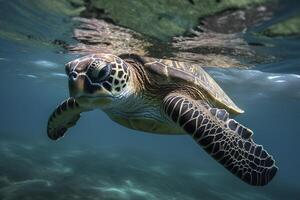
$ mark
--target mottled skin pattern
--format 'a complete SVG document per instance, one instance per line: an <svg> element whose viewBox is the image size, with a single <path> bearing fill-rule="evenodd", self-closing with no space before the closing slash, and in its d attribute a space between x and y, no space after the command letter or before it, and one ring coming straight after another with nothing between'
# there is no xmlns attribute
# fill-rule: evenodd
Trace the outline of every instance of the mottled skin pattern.
<svg viewBox="0 0 300 200"><path fill-rule="evenodd" d="M129 78L129 73L127 64L117 57L112 58L109 56L105 56L108 54L103 54L103 56L99 56L95 55L82 57L66 64L66 73L70 76L76 77L83 73L89 75L82 77L86 79L85 81L90 81L88 82L94 86L90 88L90 93L92 93L100 87L100 85L104 87L107 91L111 91L114 94L120 92L123 87L124 89ZM110 76L106 76L104 80L98 80L96 76L90 73L95 73L99 72L102 68L101 63L102 65L103 61L110 62L111 68L104 73L110 74ZM89 70L94 69L96 70Z"/></svg>
<svg viewBox="0 0 300 200"><path fill-rule="evenodd" d="M225 167L234 174L246 182L253 185L264 185L270 181L276 173L277 169L274 164L274 159L264 150L262 146L254 143L251 137L252 133L250 130L240 125L232 119L228 119L228 114L225 110L221 110L209 107L205 102L192 100L188 97L183 96L175 93L167 96L164 101L162 111L164 113L175 123L184 129L186 133L192 136L195 141L204 148L204 150Z"/></svg>
<svg viewBox="0 0 300 200"><path fill-rule="evenodd" d="M78 104L74 98L68 98L68 99L62 102L55 110L51 115L49 118L48 123L48 135L51 139L55 140L63 136L67 129L75 125L78 120L79 120L81 111Z"/></svg>
<svg viewBox="0 0 300 200"><path fill-rule="evenodd" d="M64 136L68 128L74 126L80 117L80 113L95 109L101 109L114 121L129 128L152 133L167 134L188 134L214 158L228 170L247 183L253 185L265 185L273 178L277 171L274 160L261 145L257 145L252 138L252 131L229 117L230 113L235 115L243 112L233 102L218 85L202 68L179 62L138 57L138 55L124 54L118 57L110 54L93 54L75 60L66 64L66 72L69 77L70 98L66 100L57 107L49 119L47 133L51 139L56 140Z"/></svg>

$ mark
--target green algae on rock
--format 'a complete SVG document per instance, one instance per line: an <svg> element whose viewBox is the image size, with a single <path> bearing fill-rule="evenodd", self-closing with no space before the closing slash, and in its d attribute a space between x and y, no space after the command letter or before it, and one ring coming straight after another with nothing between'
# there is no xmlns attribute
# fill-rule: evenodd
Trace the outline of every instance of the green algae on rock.
<svg viewBox="0 0 300 200"><path fill-rule="evenodd" d="M174 37L170 43L163 43L158 41L148 40L142 37L142 35L134 31L108 23L102 20L81 18L76 18L74 19L82 23L80 26L74 29L74 38L80 42L78 44L67 46L67 48L70 52L84 54L98 52L104 52L117 55L127 53L134 53L142 56L146 56L184 61L197 63L200 66L234 67L246 66L240 62L233 55L237 55L241 57L249 56L254 56L254 52L249 49L246 42L234 34L201 33L197 36L189 37ZM193 34L197 34L195 30ZM227 52L231 52L231 55Z"/></svg>
<svg viewBox="0 0 300 200"><path fill-rule="evenodd" d="M202 66L234 67L246 65L239 60L258 60L256 55L239 33L271 16L273 11L265 4L271 0L244 0L240 1L232 0L213 1L207 0L202 1L198 0L183 1L173 0L148 1L144 0L139 1L91 0L60 0L48 1L28 0L22 1L18 0L9 4L15 12L7 15L11 20L0 20L0 25L3 27L0 32L0 38L9 39L24 44L48 46L60 46L75 53L102 51L108 51L114 54L129 53L135 53L146 56L194 62ZM69 47L68 43L72 43L70 31L74 22L68 17L81 15L81 18L75 17L81 23L74 31L74 38L80 42ZM43 17L47 13L47 20ZM21 20L15 21L16 17ZM0 10L5 11L5 7Z"/></svg>
<svg viewBox="0 0 300 200"><path fill-rule="evenodd" d="M300 15L296 15L296 16L291 17L279 23L273 25L268 28L264 31L263 30L263 34L270 37L291 36L300 36Z"/></svg>
<svg viewBox="0 0 300 200"><path fill-rule="evenodd" d="M242 38L240 33L244 31L248 28L268 19L272 16L272 8L267 5L258 5L241 9L229 10L210 16L206 17L202 19L200 25L190 30L186 30L182 36L172 37L166 42L154 37L148 37L144 34L134 30L117 25L109 18L109 14L104 10L101 11L102 16L97 17L105 19L95 19L93 13L98 9L88 8L94 12L89 12L91 19L85 18L74 18L82 24L74 29L74 38L80 42L67 48L72 52L77 53L108 52L116 55L124 53L134 53L145 56L197 63L200 66L235 67L248 66L252 63L258 62L262 60L257 53L250 48L246 41ZM230 26L234 20L234 26Z"/></svg>
<svg viewBox="0 0 300 200"><path fill-rule="evenodd" d="M259 5L267 2L270 0L224 0L220 1L204 0L194 0L190 1L174 0L163 0L153 1L143 0L137 1L125 0L121 1L115 0L90 0L86 2L86 11L84 11L82 17L96 17L97 13L91 14L96 11L103 11L117 24L131 29L148 36L165 40L177 35L181 35L187 31L198 25L198 20L204 17L213 15L228 9L240 9L245 7Z"/></svg>

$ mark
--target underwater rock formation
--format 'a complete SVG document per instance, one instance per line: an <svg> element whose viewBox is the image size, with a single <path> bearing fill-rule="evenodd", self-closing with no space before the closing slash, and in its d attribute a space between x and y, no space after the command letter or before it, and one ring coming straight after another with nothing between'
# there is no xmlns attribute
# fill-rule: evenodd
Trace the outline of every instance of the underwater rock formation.
<svg viewBox="0 0 300 200"><path fill-rule="evenodd" d="M218 0L214 1L208 0L197 0L151 1L143 0L139 1L91 0L68 0L40 1L28 1L12 2L9 8L2 7L2 10L9 9L14 10L14 14L9 13L6 17L12 20L0 19L2 26L0 33L0 38L12 40L22 44L49 47L60 47L59 52L70 51L74 53L83 53L99 51L117 54L130 52L146 56L192 62L197 63L201 66L234 67L248 66L266 61L266 55L262 55L254 50L244 38L247 30L271 18L273 11L276 7L272 0ZM72 25L74 28L74 37L78 43L71 40ZM43 17L44 13L51 13L46 22ZM45 31L40 31L29 27L44 27ZM32 14L31 7L37 11ZM73 22L70 17L75 17ZM23 19L18 21L14 18Z"/></svg>
<svg viewBox="0 0 300 200"><path fill-rule="evenodd" d="M146 54L145 49L151 45L150 43L143 39L141 34L126 28L121 27L108 23L103 20L92 19L82 18L74 18L74 20L81 22L80 26L74 29L74 38L80 42L74 46L70 46L67 48L71 51L80 53L81 52L95 52L99 51L104 52L116 54L116 55L129 52L133 52L138 53L143 55Z"/></svg>
<svg viewBox="0 0 300 200"><path fill-rule="evenodd" d="M269 0L171 0L162 0L156 1L140 0L136 1L128 0L124 0L120 1L116 0L84 0L84 4L86 8L85 11L81 12L81 17L90 18L104 19L124 27L127 27L149 37L166 40L172 37L184 34L186 31L191 29L199 24L199 19L209 16L214 16L225 11L228 13L233 13L237 10L242 10L249 7L256 7L265 3ZM253 21L253 18L256 18L257 13L253 12L251 19L247 16L248 20ZM240 24L235 18L234 20L235 24Z"/></svg>
<svg viewBox="0 0 300 200"><path fill-rule="evenodd" d="M162 24L157 10L153 9L151 13L144 7L140 4L134 5L129 4L133 7L127 12L119 12L116 15L115 10L121 5L112 6L110 2L92 1L86 1L85 5L87 9L81 13L82 18L74 18L82 24L74 30L74 38L80 43L67 47L71 52L80 53L88 53L100 51L109 52L117 55L123 53L135 53L146 56L165 58L198 63L201 66L234 67L247 66L252 62L259 62L258 56L249 46L240 33L245 31L248 28L271 18L273 7L269 4L263 5L259 4L255 1L253 6L248 6L249 2L246 1L237 5L230 3L220 4L224 6L217 6L218 9L214 9L211 3L207 2L207 8L211 8L210 13L207 10L201 14L195 15L196 10L203 9L204 2L193 1L190 12L194 13L193 17L209 15L196 20L200 20L200 25L182 31L174 32L175 29L179 30L179 28L169 28L169 24ZM181 3L176 3L163 4L164 8L164 12L174 12L182 6ZM180 19L189 20L191 16L181 16L176 22L176 26L180 26ZM143 15L134 13L136 10L143 11ZM133 17L131 24L128 20ZM155 2L149 7L153 8ZM151 31L147 31L150 27ZM92 17L91 19L85 17ZM215 4L219 5L216 1Z"/></svg>

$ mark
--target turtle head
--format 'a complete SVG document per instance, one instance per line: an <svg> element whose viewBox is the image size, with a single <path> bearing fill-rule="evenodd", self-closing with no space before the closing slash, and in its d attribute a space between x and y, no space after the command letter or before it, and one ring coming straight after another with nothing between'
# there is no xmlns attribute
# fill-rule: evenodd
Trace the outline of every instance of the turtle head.
<svg viewBox="0 0 300 200"><path fill-rule="evenodd" d="M65 65L66 74L68 75L69 79L69 86L70 96L75 98L79 100L79 101L83 101L91 106L103 107L111 105L115 101L123 97L126 93L130 92L128 88L128 85L130 77L130 73L127 64L123 60L118 57L111 54L93 54L75 60L70 62Z"/></svg>

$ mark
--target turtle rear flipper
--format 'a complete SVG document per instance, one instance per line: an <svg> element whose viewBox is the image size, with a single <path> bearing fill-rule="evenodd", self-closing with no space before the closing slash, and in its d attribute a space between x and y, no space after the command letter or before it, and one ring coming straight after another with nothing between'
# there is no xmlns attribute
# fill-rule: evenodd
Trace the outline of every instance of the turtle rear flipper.
<svg viewBox="0 0 300 200"><path fill-rule="evenodd" d="M47 131L48 137L54 140L61 138L70 127L74 126L79 119L80 117L80 113L84 111L83 110L79 105L74 98L68 98L68 99L62 102L54 111L49 118L47 127Z"/></svg>
<svg viewBox="0 0 300 200"><path fill-rule="evenodd" d="M231 172L244 181L249 184L259 186L266 185L275 175L278 169L272 156L267 153L262 146L255 143L251 137L252 131L241 125L232 119L229 119L228 114L225 110L210 108L206 103L193 100L194 99L178 94L169 94L164 100L162 108L162 112L172 121L182 128L187 133L192 136L194 140L204 148L204 150Z"/></svg>

